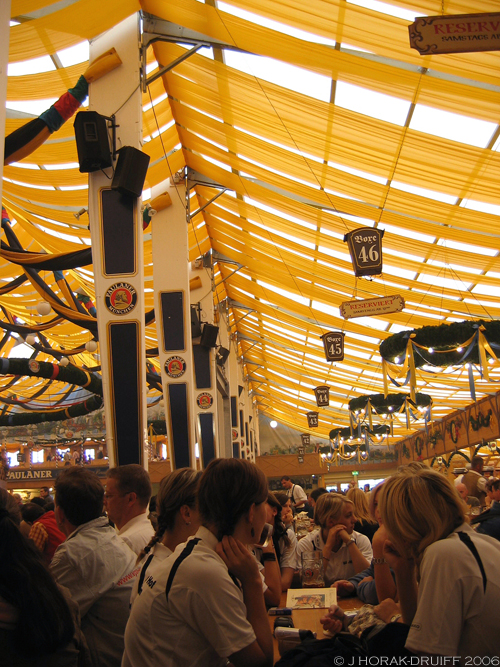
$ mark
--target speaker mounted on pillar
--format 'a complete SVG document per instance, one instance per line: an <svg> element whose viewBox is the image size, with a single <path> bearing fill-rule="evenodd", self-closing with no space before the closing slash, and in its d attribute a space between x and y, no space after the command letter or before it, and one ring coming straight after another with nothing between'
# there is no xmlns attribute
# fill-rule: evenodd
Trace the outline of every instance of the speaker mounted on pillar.
<svg viewBox="0 0 500 667"><path fill-rule="evenodd" d="M135 197L141 196L149 164L150 158L148 155L133 147L129 146L125 146L118 150L118 159L110 189L118 190L122 194L129 195Z"/></svg>
<svg viewBox="0 0 500 667"><path fill-rule="evenodd" d="M89 173L112 167L112 157L109 140L106 118L94 111L81 111L76 114L74 125L74 129L79 163L79 171L82 173Z"/></svg>
<svg viewBox="0 0 500 667"><path fill-rule="evenodd" d="M216 358L216 362L219 366L223 366L225 363L230 353L230 351L226 348L222 346L217 347Z"/></svg>
<svg viewBox="0 0 500 667"><path fill-rule="evenodd" d="M204 323L201 336L200 343L203 347L209 348L213 348L217 346L217 339L220 327L206 323Z"/></svg>

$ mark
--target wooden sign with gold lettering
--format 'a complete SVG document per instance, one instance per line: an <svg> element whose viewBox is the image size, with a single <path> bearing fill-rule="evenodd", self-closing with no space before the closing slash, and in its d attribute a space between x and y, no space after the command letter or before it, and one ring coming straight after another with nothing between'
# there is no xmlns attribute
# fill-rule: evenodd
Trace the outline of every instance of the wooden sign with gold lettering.
<svg viewBox="0 0 500 667"><path fill-rule="evenodd" d="M347 302L343 302L340 306L340 313L346 319L348 319L365 316L373 316L402 311L405 306L405 300L399 295L382 297L364 300L356 300Z"/></svg>
<svg viewBox="0 0 500 667"><path fill-rule="evenodd" d="M479 14L445 15L437 16L419 17L409 26L410 46L418 50L421 55L489 51L500 50L500 13L481 13Z"/></svg>

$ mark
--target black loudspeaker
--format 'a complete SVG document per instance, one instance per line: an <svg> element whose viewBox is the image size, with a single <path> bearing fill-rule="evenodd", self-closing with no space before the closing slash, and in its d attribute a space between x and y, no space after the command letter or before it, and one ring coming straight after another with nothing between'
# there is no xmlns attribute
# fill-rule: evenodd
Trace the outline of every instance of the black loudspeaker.
<svg viewBox="0 0 500 667"><path fill-rule="evenodd" d="M198 306L195 304L191 304L191 333L192 339L199 338L201 335L201 327L198 314Z"/></svg>
<svg viewBox="0 0 500 667"><path fill-rule="evenodd" d="M223 366L227 359L230 353L228 349L221 346L217 349L216 358L216 363L221 366Z"/></svg>
<svg viewBox="0 0 500 667"><path fill-rule="evenodd" d="M117 190L121 193L137 197L141 196L147 171L149 165L150 157L134 147L126 146L118 150L118 160L111 186L112 189Z"/></svg>
<svg viewBox="0 0 500 667"><path fill-rule="evenodd" d="M217 326L206 323L205 322L202 332L200 341L200 345L207 348L212 348L216 347L217 343L216 343L219 330Z"/></svg>
<svg viewBox="0 0 500 667"><path fill-rule="evenodd" d="M111 167L112 165L112 159L106 122L106 119L95 111L82 111L77 113L74 124L74 129L77 147L79 166L80 173L88 173Z"/></svg>

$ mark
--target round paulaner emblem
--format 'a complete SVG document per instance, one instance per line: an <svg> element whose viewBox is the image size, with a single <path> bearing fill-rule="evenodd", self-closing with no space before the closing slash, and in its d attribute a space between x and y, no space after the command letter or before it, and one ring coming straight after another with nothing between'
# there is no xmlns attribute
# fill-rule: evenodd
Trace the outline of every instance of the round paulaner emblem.
<svg viewBox="0 0 500 667"><path fill-rule="evenodd" d="M28 364L29 368L32 373L38 373L40 369L40 364L35 360L30 360Z"/></svg>
<svg viewBox="0 0 500 667"><path fill-rule="evenodd" d="M112 313L116 315L124 315L129 313L135 308L137 301L137 292L133 286L124 282L113 284L106 292L105 297L106 308Z"/></svg>
<svg viewBox="0 0 500 667"><path fill-rule="evenodd" d="M182 357L178 356L171 356L165 363L165 371L169 377L176 378L180 377L185 373L186 369L186 363Z"/></svg>
<svg viewBox="0 0 500 667"><path fill-rule="evenodd" d="M204 410L208 409L212 406L213 402L213 398L211 394L207 393L203 393L198 395L196 401L197 399L197 404L199 408Z"/></svg>

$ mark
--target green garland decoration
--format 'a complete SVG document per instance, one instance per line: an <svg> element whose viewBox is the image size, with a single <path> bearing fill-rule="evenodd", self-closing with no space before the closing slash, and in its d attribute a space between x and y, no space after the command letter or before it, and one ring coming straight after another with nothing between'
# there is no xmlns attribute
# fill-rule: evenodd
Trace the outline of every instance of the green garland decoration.
<svg viewBox="0 0 500 667"><path fill-rule="evenodd" d="M429 353L422 349L418 353L414 354L415 366L420 367L427 364L442 367L472 363L479 363L479 353L477 343L466 357L462 352L457 352L456 348L461 346L475 334L479 326L484 326L486 339L493 349L500 349L500 320L471 320L435 326L426 326L419 329L403 331L393 335L382 342L379 347L380 354L385 361L395 363L394 359L398 357L403 361L410 335L415 334L413 341L419 345L439 351L438 355Z"/></svg>
<svg viewBox="0 0 500 667"><path fill-rule="evenodd" d="M352 432L350 426L345 428L336 428L331 430L329 434L330 440L335 440L338 436L342 439L346 440L350 438L357 438L357 428L353 428ZM365 424L362 428L362 432L367 431L371 435L382 435L390 433L390 427L386 425L381 425L378 424L374 425L371 431Z"/></svg>
<svg viewBox="0 0 500 667"><path fill-rule="evenodd" d="M351 399L348 404L350 412L355 412L360 411L365 409L369 400L372 407L377 414L383 414L400 410L403 406L406 400L418 407L428 407L432 405L432 398L429 394L416 393L415 398L415 402L411 401L409 394L403 393L388 394L387 397L382 394L376 394L366 395Z"/></svg>

